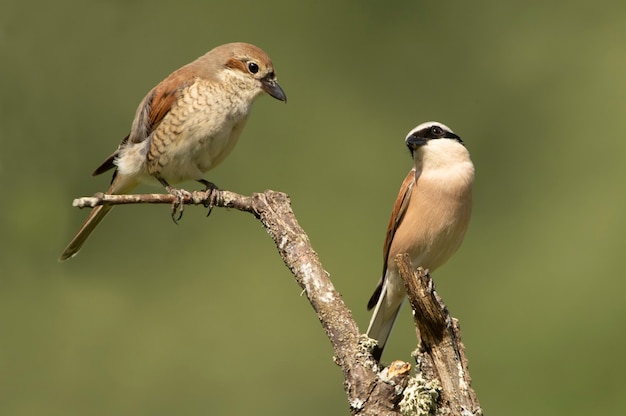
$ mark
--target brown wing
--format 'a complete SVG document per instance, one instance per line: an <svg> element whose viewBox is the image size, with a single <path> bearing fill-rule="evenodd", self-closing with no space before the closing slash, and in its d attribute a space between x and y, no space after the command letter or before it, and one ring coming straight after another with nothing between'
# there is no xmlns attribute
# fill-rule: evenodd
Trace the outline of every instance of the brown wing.
<svg viewBox="0 0 626 416"><path fill-rule="evenodd" d="M181 83L176 83L177 87L167 88L173 84L167 84L161 83L152 91L150 102L146 104L147 108L145 114L141 114L143 119L141 125L137 126L140 130L138 130L131 141L136 143L146 140L169 112L179 96L181 89L185 86ZM133 136L132 131L130 136Z"/></svg>
<svg viewBox="0 0 626 416"><path fill-rule="evenodd" d="M383 270L382 275L375 290L368 303L368 310L372 309L377 303L381 293L388 264L388 257L393 238L398 227L403 218L407 208L414 183L415 183L415 169L411 169L405 178L402 184L397 198L395 202L387 230L383 250Z"/></svg>
<svg viewBox="0 0 626 416"><path fill-rule="evenodd" d="M163 81L156 86L144 99L141 103L138 109L129 134L122 141L115 152L106 159L92 174L94 176L101 174L111 169L116 168L114 162L120 151L129 141L132 143L138 143L146 140L171 109L172 106L178 98L180 92L190 80L184 82L185 74L180 71L176 71Z"/></svg>

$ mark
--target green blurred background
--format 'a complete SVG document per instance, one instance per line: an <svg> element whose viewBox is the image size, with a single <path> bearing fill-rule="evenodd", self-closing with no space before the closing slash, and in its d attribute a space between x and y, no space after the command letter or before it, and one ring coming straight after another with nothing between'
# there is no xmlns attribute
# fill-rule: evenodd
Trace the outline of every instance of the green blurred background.
<svg viewBox="0 0 626 416"><path fill-rule="evenodd" d="M139 101L162 77L219 44L238 40L255 43L269 52L290 102L286 105L266 97L259 100L237 148L226 162L206 176L221 187L246 194L269 188L289 193L295 211L332 279L364 331L370 316L364 306L379 277L384 233L396 192L412 162L402 140L417 123L433 119L446 123L464 138L477 168L474 215L463 249L435 275L439 293L461 323L475 390L487 415L624 414L625 281L623 267L626 222L624 117L626 108L626 5L622 2L526 2L218 1L7 1L0 6L1 111L0 168L4 199L1 209L0 364L0 415L311 415L348 413L340 369L332 363L332 351L316 318L261 226L249 215L217 208L207 220L204 209L189 207L180 226L172 225L168 206L131 206L116 209L76 258L63 264L55 260L87 214L71 207L71 199L104 190L110 178L89 176L126 134ZM408 359L416 340L407 307L391 337L385 359Z"/></svg>

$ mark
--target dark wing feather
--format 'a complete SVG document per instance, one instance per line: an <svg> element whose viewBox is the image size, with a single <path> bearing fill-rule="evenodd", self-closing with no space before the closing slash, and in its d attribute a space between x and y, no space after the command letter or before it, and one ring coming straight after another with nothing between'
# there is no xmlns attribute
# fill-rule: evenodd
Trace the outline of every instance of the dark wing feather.
<svg viewBox="0 0 626 416"><path fill-rule="evenodd" d="M121 142L116 151L112 154L97 168L96 168L92 174L92 176L96 176L106 172L111 169L115 168L114 161L118 154L121 148L123 148L128 141L130 135L127 135Z"/></svg>

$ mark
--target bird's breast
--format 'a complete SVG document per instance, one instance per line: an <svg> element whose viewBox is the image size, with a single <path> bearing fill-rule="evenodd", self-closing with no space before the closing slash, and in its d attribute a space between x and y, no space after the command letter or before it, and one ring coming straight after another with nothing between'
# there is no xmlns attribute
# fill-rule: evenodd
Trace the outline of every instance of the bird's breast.
<svg viewBox="0 0 626 416"><path fill-rule="evenodd" d="M229 93L225 90L206 83L196 82L185 90L176 104L166 116L151 136L150 151L148 155L147 168L149 175L158 174L169 182L174 183L186 180L196 180L201 178L201 174L214 168L228 156L236 144L247 119L251 104Z"/></svg>
<svg viewBox="0 0 626 416"><path fill-rule="evenodd" d="M459 248L466 232L471 213L472 196L471 191L473 175L470 179L462 177L445 179L440 177L421 175L414 185L406 211L394 235L390 249L388 260L388 264L393 265L396 254L409 253L416 267L420 266L433 271L446 262Z"/></svg>

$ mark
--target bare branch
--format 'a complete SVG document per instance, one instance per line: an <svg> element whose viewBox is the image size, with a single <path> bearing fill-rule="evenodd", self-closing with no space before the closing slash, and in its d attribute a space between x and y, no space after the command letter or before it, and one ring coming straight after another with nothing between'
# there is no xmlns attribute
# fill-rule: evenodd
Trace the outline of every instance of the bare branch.
<svg viewBox="0 0 626 416"><path fill-rule="evenodd" d="M244 196L224 190L213 190L204 192L191 192L183 198L183 204L198 204L208 206L232 208L251 213L260 220L272 238L284 262L293 274L297 282L303 290L316 313L333 347L336 363L342 368L344 375L344 388L349 399L351 413L361 415L399 415L397 404L400 400L403 388L407 383L409 371L396 371L382 379L377 375L378 365L370 353L374 345L369 339L360 333L351 313L334 287L322 265L317 254L312 248L308 236L300 226L291 208L289 197L283 193L268 190L263 193L256 193L251 196ZM176 202L176 197L168 194L122 195L108 195L100 193L90 197L75 199L73 205L77 207L92 207L103 204L170 203Z"/></svg>
<svg viewBox="0 0 626 416"><path fill-rule="evenodd" d="M419 370L426 381L438 380L441 385L441 399L440 406L447 408L449 412L443 414L468 415L482 415L482 411L475 393L472 388L464 346L461 340L461 335L458 321L450 316L445 305L434 289L434 285L430 275L421 268L414 269L409 255L405 254L395 257L400 273L403 278L411 306L413 310L414 319L419 335L419 348L414 354Z"/></svg>

